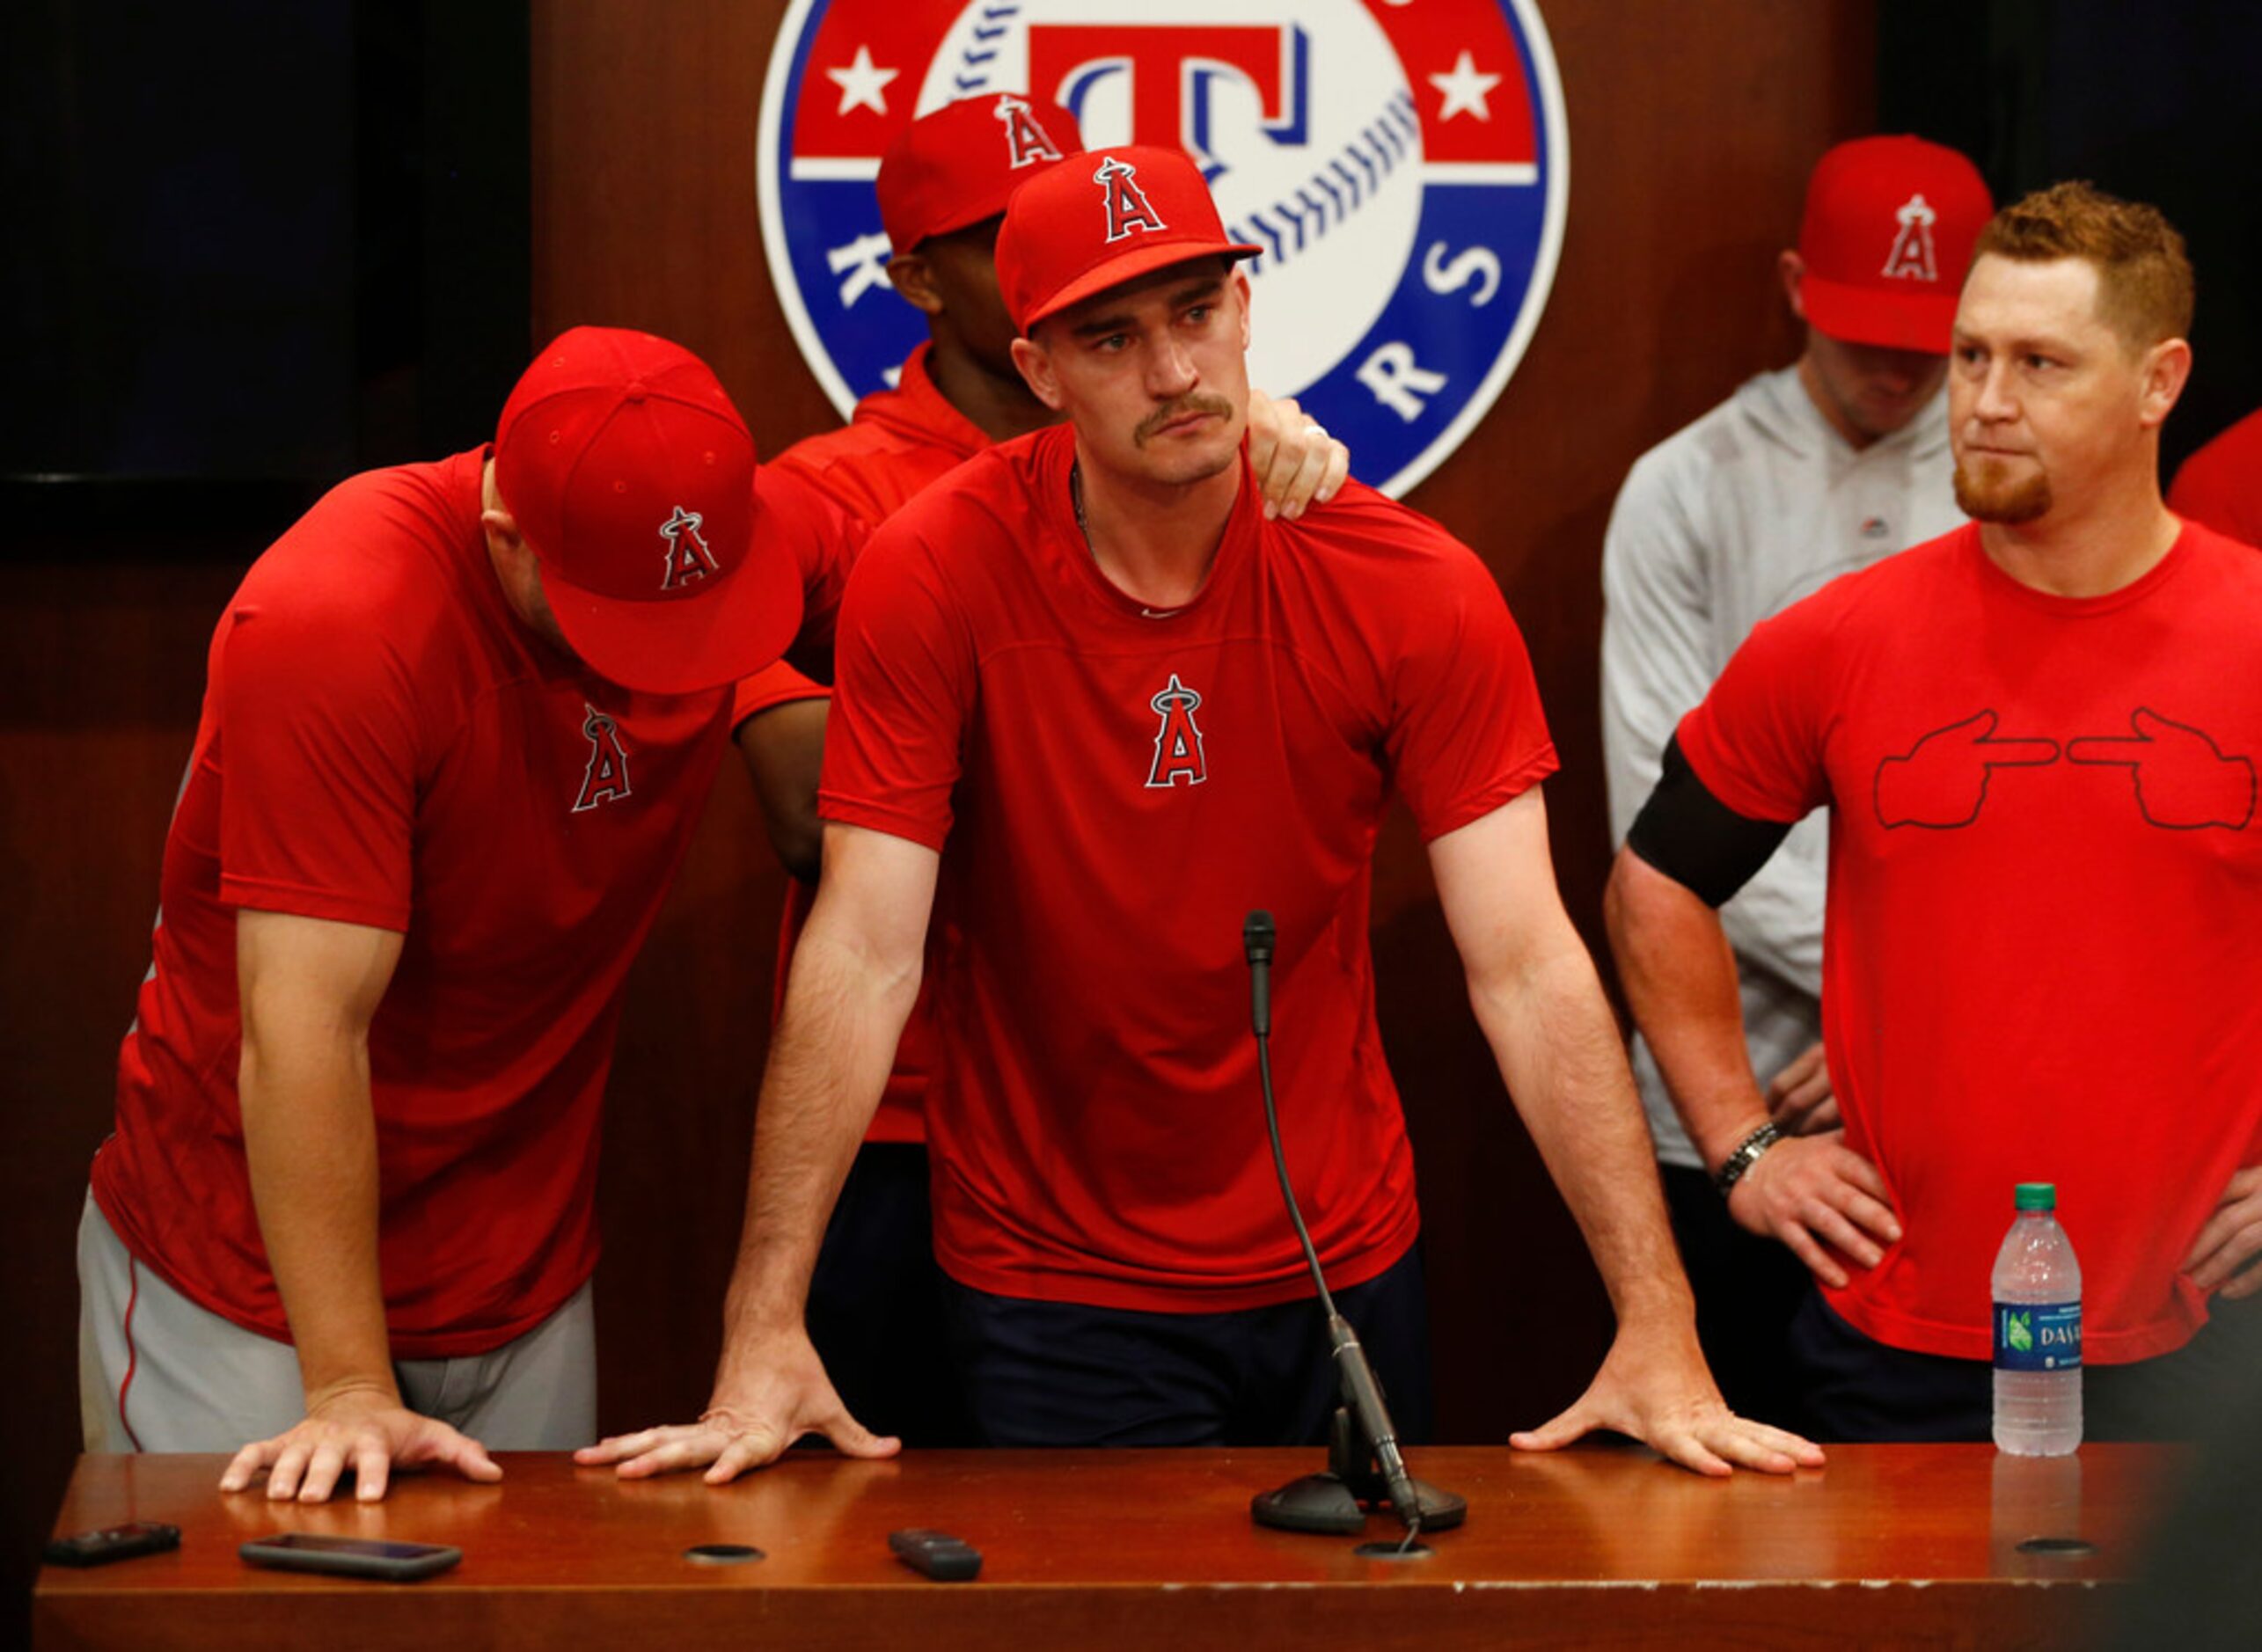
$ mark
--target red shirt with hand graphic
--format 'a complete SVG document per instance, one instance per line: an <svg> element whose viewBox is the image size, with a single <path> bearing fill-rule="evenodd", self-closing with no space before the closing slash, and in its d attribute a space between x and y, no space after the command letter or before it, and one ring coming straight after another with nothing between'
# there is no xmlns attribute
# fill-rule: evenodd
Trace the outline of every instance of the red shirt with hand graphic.
<svg viewBox="0 0 2262 1652"><path fill-rule="evenodd" d="M1832 806L1824 998L1825 1037L1848 1146L1874 1162L1889 1186L1906 1237L1829 1297L1849 1323L1890 1346L1977 1360L1990 1354L1988 1272L2018 1181L2051 1181L2085 1275L2084 1357L2104 1364L2147 1358L2179 1347L2207 1316L2204 1293L2178 1271L2234 1172L2262 1158L2262 951L2253 945L2262 840L2255 821L2256 761L2262 757L2262 675L2242 668L2262 624L2262 557L2195 524L2154 569L2123 589L2094 598L2054 598L1996 569L1969 525L1834 584L1758 628L1678 734L1694 772L1719 800L1745 816L1784 822Z"/></svg>

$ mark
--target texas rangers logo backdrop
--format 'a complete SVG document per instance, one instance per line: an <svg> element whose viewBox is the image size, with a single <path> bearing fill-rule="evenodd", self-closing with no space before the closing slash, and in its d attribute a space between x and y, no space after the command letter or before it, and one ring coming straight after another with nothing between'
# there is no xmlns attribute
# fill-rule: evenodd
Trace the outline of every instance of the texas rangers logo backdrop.
<svg viewBox="0 0 2262 1652"><path fill-rule="evenodd" d="M772 56L761 113L762 223L771 268L802 352L844 415L858 397L885 386L926 331L919 313L892 295L873 180L886 144L911 120L958 99L1029 91L1071 108L1093 146L1133 142L1180 146L1203 164L1231 236L1267 249L1246 265L1253 284L1252 382L1276 394L1291 394L1351 446L1358 475L1396 494L1416 486L1476 426L1513 371L1537 324L1556 267L1567 201L1568 157L1561 89L1534 0L794 0Z"/></svg>

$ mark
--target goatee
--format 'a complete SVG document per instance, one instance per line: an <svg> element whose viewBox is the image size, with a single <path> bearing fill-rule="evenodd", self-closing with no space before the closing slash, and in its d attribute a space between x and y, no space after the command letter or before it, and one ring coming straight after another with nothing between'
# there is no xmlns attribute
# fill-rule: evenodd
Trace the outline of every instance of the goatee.
<svg viewBox="0 0 2262 1652"><path fill-rule="evenodd" d="M1959 462L1953 473L1953 493L1958 507L1973 520L2012 526L2035 520L2049 510L2053 499L2048 476L2038 472L2015 483L2002 477L2001 466L1985 466L1977 471Z"/></svg>

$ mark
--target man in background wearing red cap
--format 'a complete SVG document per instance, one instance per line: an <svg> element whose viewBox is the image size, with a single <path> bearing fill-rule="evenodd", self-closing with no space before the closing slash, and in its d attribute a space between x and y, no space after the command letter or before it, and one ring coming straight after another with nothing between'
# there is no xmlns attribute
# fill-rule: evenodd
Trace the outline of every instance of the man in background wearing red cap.
<svg viewBox="0 0 2262 1652"><path fill-rule="evenodd" d="M1604 545L1603 737L1614 838L1620 843L1653 786L1675 722L1696 704L1753 625L1838 575L1946 531L1963 519L1953 498L1944 387L1955 303L1976 237L1993 208L1984 181L1959 153L1908 136L1875 136L1841 144L1826 154L1812 172L1797 249L1780 254L1780 276L1805 344L1795 365L1748 380L1731 398L1636 461L1614 508ZM1806 1267L1780 1246L1731 1222L1674 1109L1651 1051L1637 1036L1632 1055L1709 1360L1729 1404L1742 1414L1785 1422L1794 1412L1783 1337L1808 1288ZM1735 950L1746 1042L1777 1124L1786 1131L1820 1134L1838 1128L1820 1038L1820 982L1826 825L1819 815L1804 822L1721 914Z"/></svg>
<svg viewBox="0 0 2262 1652"><path fill-rule="evenodd" d="M189 772L168 834L152 966L121 1054L115 1132L97 1153L81 1235L83 1405L89 1451L236 1451L223 1487L321 1502L349 1470L362 1500L382 1496L392 1465L446 1464L477 1480L500 1474L485 1447L562 1449L594 1433L593 1200L600 1113L626 975L679 862L727 744L731 683L772 659L801 627L827 632L854 537L846 517L792 478L757 475L752 440L712 372L685 349L650 335L582 327L562 335L526 370L503 411L493 448L360 475L336 487L253 566L217 626Z"/></svg>
<svg viewBox="0 0 2262 1652"><path fill-rule="evenodd" d="M911 122L887 150L875 183L880 213L894 252L887 270L897 292L926 317L930 337L904 363L897 387L863 398L848 426L796 442L772 464L802 476L862 522L880 523L929 484L992 444L1050 426L1059 416L1033 394L1012 362L1014 327L999 289L993 254L1007 199L1019 184L1084 147L1074 116L1046 100L1004 91L948 105ZM941 1280L933 1261L921 1097L934 1058L930 992L913 1007L873 1123L833 1214L809 1295L810 1334L851 1411L917 1446L963 1444L970 1433L955 1386L929 1356L942 1341ZM793 876L782 918L778 976L780 1005L793 948L810 910L819 865L818 776L830 691L783 660L739 686L735 735L756 786L772 844ZM1289 401L1252 394L1252 464L1265 495L1290 517L1333 493L1347 475L1347 453Z"/></svg>
<svg viewBox="0 0 2262 1652"><path fill-rule="evenodd" d="M1194 163L1175 151L1137 147L1085 154L1015 194L996 256L1022 374L1071 423L985 454L901 510L875 537L845 603L825 771L826 874L800 948L760 1106L749 1225L727 1309L726 1352L702 1422L618 1438L580 1456L636 1475L706 1464L713 1481L769 1460L809 1429L860 1454L887 1452L842 1407L802 1328L802 1297L823 1224L919 983L926 935L951 1031L927 1099L938 1255L950 1283L954 1345L983 1437L994 1444L1297 1443L1321 1438L1337 1388L1322 1326L1269 1158L1241 937L1251 908L1277 915L1275 1071L1286 1160L1340 1308L1360 1333L1409 1436L1424 1432L1428 1390L1412 1162L1374 1019L1367 894L1375 834L1390 796L1402 793L1424 834L1480 1018L1542 1151L1589 1237L1620 1314L1620 1334L1588 1394L1522 1444L1553 1446L1598 1426L1621 1429L1710 1473L1819 1461L1804 1441L1727 1414L1705 1373L1614 1026L1552 881L1539 784L1556 764L1526 653L1490 573L1433 524L1360 486L1294 523L1261 511L1243 454L1249 288Z"/></svg>
<svg viewBox="0 0 2262 1652"><path fill-rule="evenodd" d="M1812 1426L1837 1439L1986 1439L1990 1427L1990 1269L2021 1181L2051 1181L2082 1270L2080 1342L2089 1434L2109 1440L2190 1429L2236 1345L2205 1330L2211 1304L2262 1288L2262 1003L2254 893L2262 881L2256 762L2262 757L2262 680L2248 664L2262 623L2262 557L2165 509L2156 473L2159 435L2189 373L2192 277L2181 238L2156 210L2065 183L2007 207L1984 228L1958 303L1948 384L1956 497L1973 523L1833 583L1759 626L1676 731L1613 874L1608 918L1629 1002L1733 1217L1789 1246L1817 1276L1788 1341ZM1821 1008L1843 1137L1781 1135L1747 1056L1720 906L1806 813L1832 808Z"/></svg>

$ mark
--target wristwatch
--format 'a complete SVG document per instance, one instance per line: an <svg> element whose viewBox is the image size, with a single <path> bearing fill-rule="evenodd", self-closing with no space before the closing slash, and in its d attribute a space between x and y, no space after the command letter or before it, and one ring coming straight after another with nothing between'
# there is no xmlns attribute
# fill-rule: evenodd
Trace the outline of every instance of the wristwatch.
<svg viewBox="0 0 2262 1652"><path fill-rule="evenodd" d="M1759 1126L1741 1141L1713 1174L1713 1185L1724 1200L1737 1183L1760 1158L1781 1139L1781 1132L1771 1122Z"/></svg>

